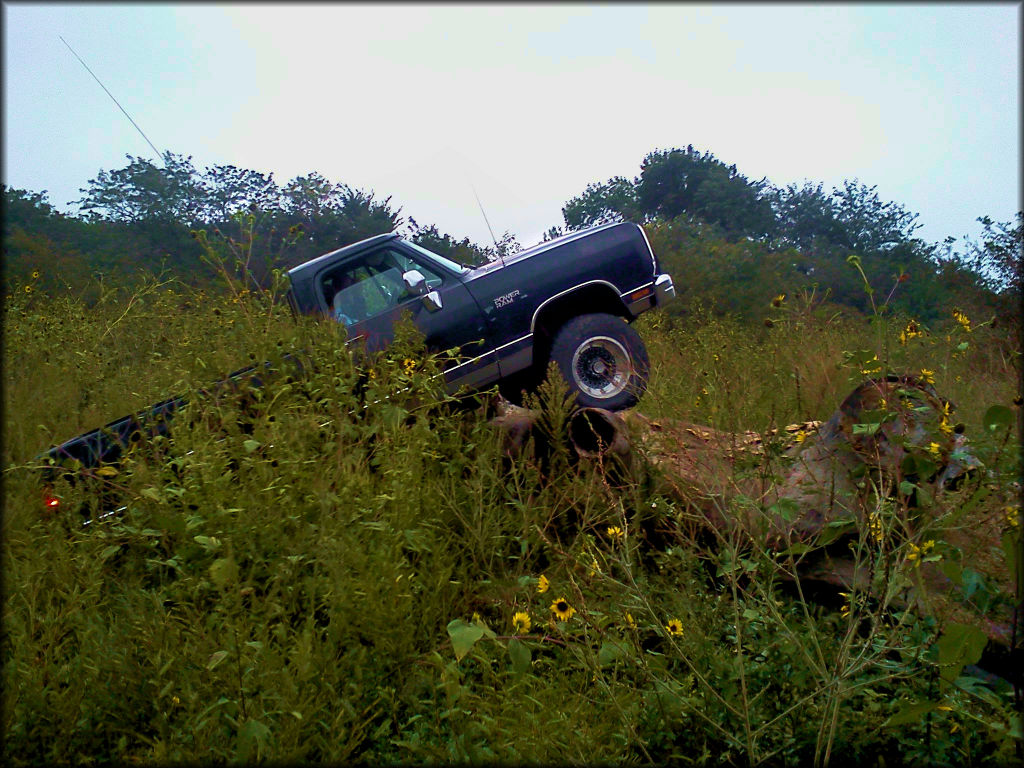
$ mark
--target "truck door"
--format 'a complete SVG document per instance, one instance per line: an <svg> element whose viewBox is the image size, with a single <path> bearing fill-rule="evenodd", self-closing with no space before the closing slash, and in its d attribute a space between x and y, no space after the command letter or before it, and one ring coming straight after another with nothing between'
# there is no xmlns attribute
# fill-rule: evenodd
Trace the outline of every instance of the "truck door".
<svg viewBox="0 0 1024 768"><path fill-rule="evenodd" d="M331 317L346 325L351 343L364 343L368 351L377 351L387 346L394 338L394 325L406 310L425 336L428 349L432 351L457 350L459 355L446 372L446 379L452 389L464 384L468 386L483 386L498 378L496 358L481 310L458 275L397 242L392 241L372 250L363 252L331 266L316 278ZM417 270L426 278L427 288L440 298L440 307L431 310L421 296L410 293L401 276L411 270Z"/></svg>

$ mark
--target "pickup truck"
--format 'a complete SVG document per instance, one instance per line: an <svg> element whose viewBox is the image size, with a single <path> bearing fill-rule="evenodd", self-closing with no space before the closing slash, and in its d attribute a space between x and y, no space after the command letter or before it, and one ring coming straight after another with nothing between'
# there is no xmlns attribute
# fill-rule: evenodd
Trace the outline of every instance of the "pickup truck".
<svg viewBox="0 0 1024 768"><path fill-rule="evenodd" d="M464 267L418 246L394 233L377 236L332 252L291 269L289 301L295 313L330 315L347 325L350 342L364 342L369 350L381 349L392 340L394 323L403 311L409 311L431 350L458 349L462 360L444 373L449 388L480 389L527 371L543 371L553 358L576 394L579 405L618 410L634 405L645 389L649 363L643 341L628 322L674 295L672 279L661 273L643 230L633 223L614 223L566 235L477 268Z"/></svg>
<svg viewBox="0 0 1024 768"><path fill-rule="evenodd" d="M549 361L554 359L581 405L617 410L633 406L645 390L650 362L643 342L629 322L675 295L671 277L662 273L642 228L622 221L572 233L473 269L448 260L392 233L379 235L325 254L291 269L288 300L294 313L326 315L346 325L349 343L376 352L393 341L395 323L406 311L425 336L428 349L459 352L444 373L447 388L453 391L465 387L472 390L524 381L546 370ZM147 434L166 434L167 421L186 399L177 396L58 445L43 455L54 463L73 458L88 468L116 461L125 446ZM258 365L235 372L217 385L260 385Z"/></svg>

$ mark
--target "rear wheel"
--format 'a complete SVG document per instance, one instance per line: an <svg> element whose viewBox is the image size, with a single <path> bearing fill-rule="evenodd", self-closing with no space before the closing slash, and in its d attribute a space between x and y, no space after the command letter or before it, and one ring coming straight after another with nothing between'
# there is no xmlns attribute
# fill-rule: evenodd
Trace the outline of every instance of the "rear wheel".
<svg viewBox="0 0 1024 768"><path fill-rule="evenodd" d="M569 385L576 393L579 406L620 410L634 406L646 389L649 372L649 361L645 345L637 332L621 319L609 314L589 314L576 317L565 324L556 335L551 350L551 358L556 362Z"/></svg>

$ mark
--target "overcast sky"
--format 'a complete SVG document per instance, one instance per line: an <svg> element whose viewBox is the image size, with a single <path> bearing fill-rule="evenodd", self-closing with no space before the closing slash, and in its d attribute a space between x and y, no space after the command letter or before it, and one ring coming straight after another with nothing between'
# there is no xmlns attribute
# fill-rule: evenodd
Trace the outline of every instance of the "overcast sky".
<svg viewBox="0 0 1024 768"><path fill-rule="evenodd" d="M227 163L272 174L280 184L309 171L387 197L422 224L486 245L491 239L473 193L474 186L497 236L510 230L525 246L562 221L561 206L591 183L617 175L636 176L645 153L690 144L732 165L752 180L764 177L778 185L809 180L831 187L854 176L921 217L918 235L931 242L978 232L977 216L1009 221L1020 208L1020 4L657 5L205 5L4 3L4 184L41 193L64 211L97 172L127 166L126 155L154 157L148 144L58 38L63 36L158 148L192 156L196 167Z"/></svg>

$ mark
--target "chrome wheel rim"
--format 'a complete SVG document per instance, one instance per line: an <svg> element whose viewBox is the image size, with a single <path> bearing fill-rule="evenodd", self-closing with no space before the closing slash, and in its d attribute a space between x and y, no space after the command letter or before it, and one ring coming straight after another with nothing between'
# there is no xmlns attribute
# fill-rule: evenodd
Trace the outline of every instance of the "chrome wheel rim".
<svg viewBox="0 0 1024 768"><path fill-rule="evenodd" d="M621 342L609 337L602 336L589 338L577 347L572 357L571 366L574 380L581 391L589 396L602 399L612 398L624 391L629 384L633 370L629 354Z"/></svg>

